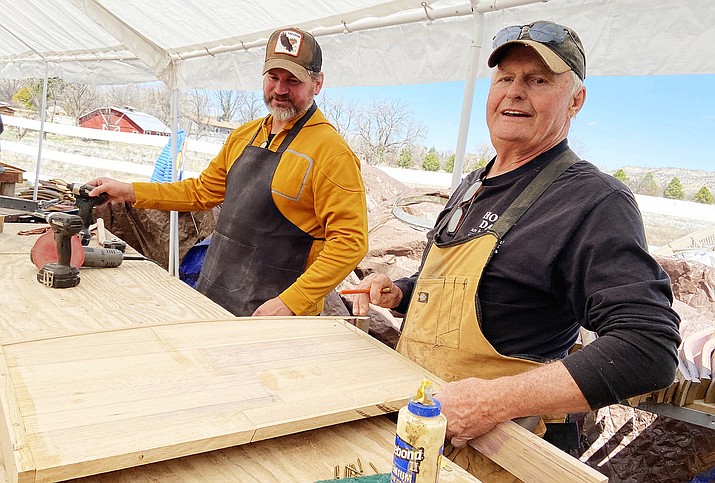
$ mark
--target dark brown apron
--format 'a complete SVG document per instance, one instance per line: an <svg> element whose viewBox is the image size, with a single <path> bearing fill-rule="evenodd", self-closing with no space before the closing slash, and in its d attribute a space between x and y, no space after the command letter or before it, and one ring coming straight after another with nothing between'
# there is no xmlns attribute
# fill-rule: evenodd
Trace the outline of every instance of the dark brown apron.
<svg viewBox="0 0 715 483"><path fill-rule="evenodd" d="M278 209L273 202L271 184L277 167L284 152L317 108L316 103L296 122L276 151L252 145L261 128L256 133L227 173L225 198L197 284L197 290L237 316L250 316L263 303L277 296L295 282L304 271L314 238L289 221Z"/></svg>

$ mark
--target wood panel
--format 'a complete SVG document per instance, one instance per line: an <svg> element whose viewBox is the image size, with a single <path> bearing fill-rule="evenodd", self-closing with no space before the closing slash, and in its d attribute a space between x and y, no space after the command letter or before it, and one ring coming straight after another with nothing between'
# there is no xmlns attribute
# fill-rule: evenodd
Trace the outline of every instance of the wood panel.
<svg viewBox="0 0 715 483"><path fill-rule="evenodd" d="M429 374L344 321L331 318L292 318L252 318L195 322L118 330L2 345L2 355L7 367L7 419L20 416L25 435L21 449L32 458L12 457L17 463L14 476L35 473L36 481L53 481L115 470L251 442L390 412L400 408ZM8 433L6 440L17 441L17 436Z"/></svg>

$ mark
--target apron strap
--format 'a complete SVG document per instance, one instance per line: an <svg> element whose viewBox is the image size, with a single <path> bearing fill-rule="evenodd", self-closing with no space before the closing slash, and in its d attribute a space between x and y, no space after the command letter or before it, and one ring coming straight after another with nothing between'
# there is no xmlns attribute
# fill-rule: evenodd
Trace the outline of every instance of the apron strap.
<svg viewBox="0 0 715 483"><path fill-rule="evenodd" d="M298 133L307 122L315 111L317 110L317 105L314 100L313 103L306 113L295 123L291 129L286 135L284 139L279 147L276 152L280 157Z"/></svg>
<svg viewBox="0 0 715 483"><path fill-rule="evenodd" d="M491 231L495 233L498 237L502 238L530 207L559 176L580 159L570 148L568 148L544 168L514 201L500 218L495 223Z"/></svg>

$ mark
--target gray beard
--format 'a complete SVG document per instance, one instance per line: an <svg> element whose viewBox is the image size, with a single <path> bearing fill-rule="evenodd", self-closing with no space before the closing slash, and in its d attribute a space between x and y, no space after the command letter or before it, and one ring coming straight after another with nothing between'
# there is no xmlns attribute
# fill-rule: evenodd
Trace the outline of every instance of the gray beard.
<svg viewBox="0 0 715 483"><path fill-rule="evenodd" d="M287 122L295 119L305 113L309 109L313 102L313 97L306 101L306 105L299 110L294 104L290 107L286 108L274 107L270 105L270 100L264 97L264 103L270 114L279 122Z"/></svg>
<svg viewBox="0 0 715 483"><path fill-rule="evenodd" d="M291 120L298 116L297 110L293 107L285 108L273 107L267 104L266 106L271 115L277 120L281 122L286 122Z"/></svg>

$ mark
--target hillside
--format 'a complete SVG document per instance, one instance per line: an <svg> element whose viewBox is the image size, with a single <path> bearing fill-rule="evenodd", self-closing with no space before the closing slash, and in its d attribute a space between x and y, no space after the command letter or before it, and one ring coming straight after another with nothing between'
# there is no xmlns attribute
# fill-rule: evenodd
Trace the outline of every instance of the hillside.
<svg viewBox="0 0 715 483"><path fill-rule="evenodd" d="M629 185L633 189L637 182L641 180L650 172L662 191L676 176L683 186L685 194L685 199L688 200L692 198L694 194L704 186L708 188L711 193L715 194L715 171L706 171L687 169L674 167L658 168L649 168L643 167L630 166L622 168L630 179Z"/></svg>

